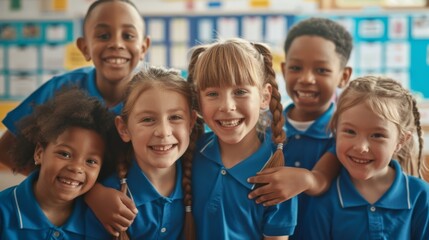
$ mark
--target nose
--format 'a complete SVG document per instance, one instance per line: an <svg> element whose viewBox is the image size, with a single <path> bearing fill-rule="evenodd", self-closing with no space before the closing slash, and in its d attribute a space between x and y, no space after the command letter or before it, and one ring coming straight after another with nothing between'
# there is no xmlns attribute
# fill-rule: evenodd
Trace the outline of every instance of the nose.
<svg viewBox="0 0 429 240"><path fill-rule="evenodd" d="M113 35L110 40L108 46L109 48L118 49L123 49L124 47L124 41L122 37L122 35L118 34L117 35Z"/></svg>
<svg viewBox="0 0 429 240"><path fill-rule="evenodd" d="M68 164L67 169L70 171L78 174L82 174L83 173L83 169L84 169L83 165L85 161L86 160L73 160Z"/></svg>
<svg viewBox="0 0 429 240"><path fill-rule="evenodd" d="M236 105L235 101L232 96L225 96L220 103L219 110L219 111L223 112L227 112L236 110Z"/></svg>
<svg viewBox="0 0 429 240"><path fill-rule="evenodd" d="M369 143L367 139L360 139L354 143L354 149L360 153L365 153L369 151Z"/></svg>
<svg viewBox="0 0 429 240"><path fill-rule="evenodd" d="M306 71L300 76L299 81L300 83L307 84L314 84L315 82L315 78L314 74L310 71Z"/></svg>
<svg viewBox="0 0 429 240"><path fill-rule="evenodd" d="M156 127L154 132L154 136L163 138L164 137L168 137L172 135L172 128L168 120L167 120L160 122Z"/></svg>

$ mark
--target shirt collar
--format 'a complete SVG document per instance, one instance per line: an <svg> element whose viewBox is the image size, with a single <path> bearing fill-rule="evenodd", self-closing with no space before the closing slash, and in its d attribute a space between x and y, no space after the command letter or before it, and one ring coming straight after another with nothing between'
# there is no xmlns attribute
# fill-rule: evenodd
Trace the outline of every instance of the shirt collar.
<svg viewBox="0 0 429 240"><path fill-rule="evenodd" d="M395 179L391 186L386 192L377 202L373 204L374 206L389 209L411 209L409 187L408 180L407 176L403 173L400 166L398 162L393 159L389 165L395 169ZM343 208L361 206L365 206L369 204L358 192L351 181L350 176L345 168L342 168L340 175L335 182L338 195L340 203Z"/></svg>
<svg viewBox="0 0 429 240"><path fill-rule="evenodd" d="M252 176L255 176L257 172L261 170L269 159L273 154L272 149L273 149L273 145L269 139L271 139L271 135L267 134L261 139L261 144L258 150L250 156L231 168L225 170L236 180L246 187L252 189L254 185L247 182L247 179ZM209 160L214 162L220 166L218 167L224 167L224 166L221 160L220 154L219 139L213 132L207 133L208 137L206 143L202 148L200 152L203 156Z"/></svg>
<svg viewBox="0 0 429 240"><path fill-rule="evenodd" d="M132 165L129 171L127 178L133 181L127 181L129 192L134 202L137 207L146 203L151 202L158 199L164 199L169 202L179 199L183 199L183 193L181 185L182 181L182 165L180 160L176 161L176 183L173 192L167 197L160 195L149 180L141 170L136 161L137 160L133 160Z"/></svg>
<svg viewBox="0 0 429 240"><path fill-rule="evenodd" d="M332 102L330 105L328 109L318 118L315 121L306 131L302 132L294 128L287 119L287 114L291 109L295 107L295 103L290 103L286 108L283 113L284 113L286 120L285 124L286 130L287 138L289 138L295 135L302 134L315 138L322 139L330 138L332 137L332 133L327 129L327 124L330 120L330 119L334 112L335 108L334 104Z"/></svg>
<svg viewBox="0 0 429 240"><path fill-rule="evenodd" d="M58 228L54 226L45 215L42 210L34 195L33 186L39 175L39 171L37 170L31 173L24 181L15 188L13 193L16 210L16 218L19 222L16 224L22 229L40 230L52 228ZM79 219L83 219L85 215L85 204L82 198L78 196L75 200L72 213L64 225L58 227L66 231L81 234L85 232L84 221L79 221Z"/></svg>

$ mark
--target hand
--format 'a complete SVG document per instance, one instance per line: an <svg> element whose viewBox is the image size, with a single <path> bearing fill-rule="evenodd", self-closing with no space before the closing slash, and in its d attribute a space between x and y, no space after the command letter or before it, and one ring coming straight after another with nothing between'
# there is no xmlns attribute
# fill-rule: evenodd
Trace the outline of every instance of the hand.
<svg viewBox="0 0 429 240"><path fill-rule="evenodd" d="M248 183L259 183L266 184L251 192L248 196L251 199L255 199L256 203L260 204L261 203L265 206L270 206L278 204L287 200L307 190L312 183L312 179L311 172L308 170L303 168L287 167L275 167L266 169L260 172L255 176L249 178Z"/></svg>
<svg viewBox="0 0 429 240"><path fill-rule="evenodd" d="M114 236L118 236L120 231L126 231L127 229L132 223L138 211L133 202L130 198L123 193L115 189L102 186L101 184L97 183L85 196L85 200L96 216L103 225L108 232Z"/></svg>

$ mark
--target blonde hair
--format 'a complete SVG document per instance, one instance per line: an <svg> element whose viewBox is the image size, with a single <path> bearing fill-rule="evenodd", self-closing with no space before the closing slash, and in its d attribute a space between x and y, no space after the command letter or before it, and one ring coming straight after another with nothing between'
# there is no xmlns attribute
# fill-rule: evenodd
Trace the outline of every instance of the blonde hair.
<svg viewBox="0 0 429 240"><path fill-rule="evenodd" d="M407 130L412 133L416 132L419 146L417 157L416 155L415 138L412 138L404 144L400 150L392 156L397 159L406 173L416 176L420 176L421 162L423 144L422 131L420 124L420 115L415 99L410 92L402 87L401 84L394 80L386 77L366 76L351 81L349 85L340 96L337 106L337 109L332 118L330 124L331 131L335 134L339 116L345 111L350 108L361 103L366 103L370 110L382 118L392 122L396 125L401 138Z"/></svg>
<svg viewBox="0 0 429 240"><path fill-rule="evenodd" d="M178 71L172 69L168 69L157 67L149 67L149 68L141 71L136 74L129 83L124 98L124 104L121 116L124 122L127 122L130 114L139 96L149 89L156 87L171 91L174 91L182 95L186 98L190 112L197 109L196 100L191 84L181 77ZM195 125L190 137L190 143L182 158L183 175L182 184L184 193L185 215L185 220L184 229L185 239L195 239L195 231L194 222L191 211L192 201L191 176L192 162L192 157L196 141L202 133L202 129L196 129L199 127ZM118 174L120 179L124 179L130 166L133 152L131 144L126 144L127 150L123 153L125 154L121 159L118 169ZM127 188L125 181L121 186L121 190L126 194Z"/></svg>
<svg viewBox="0 0 429 240"><path fill-rule="evenodd" d="M272 64L272 56L270 51L267 46L261 43L252 43L243 39L236 38L225 40L219 40L211 44L198 46L193 49L189 66L189 70L188 81L193 83L198 91L203 90L209 87L222 87L248 84L262 89L267 84L272 85L272 94L270 102L270 111L272 115L271 125L273 142L280 146L278 151L272 157L266 167L284 166L284 157L281 148L286 139L286 135L283 129L284 121L282 110L281 98L276 80L276 76ZM266 126L259 124L259 131L264 131Z"/></svg>

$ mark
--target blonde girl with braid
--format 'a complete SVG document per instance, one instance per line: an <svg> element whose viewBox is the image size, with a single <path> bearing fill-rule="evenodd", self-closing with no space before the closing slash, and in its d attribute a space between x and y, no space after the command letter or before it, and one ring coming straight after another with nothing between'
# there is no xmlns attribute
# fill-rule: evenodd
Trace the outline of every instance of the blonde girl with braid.
<svg viewBox="0 0 429 240"><path fill-rule="evenodd" d="M278 88L272 66L272 55L265 45L258 43L252 43L242 39L235 38L195 47L190 60L188 81L194 83L200 106L200 113L205 122L212 131L203 135L197 143L192 166L193 213L195 218L197 238L206 240L215 239L286 239L293 233L296 223L297 207L295 198L270 207L265 207L248 198L248 194L255 186L247 182L247 178L268 167L284 165L282 146L285 140L285 133L282 128L284 121ZM266 131L269 122L272 118L270 131ZM268 108L272 116L267 118Z"/></svg>
<svg viewBox="0 0 429 240"><path fill-rule="evenodd" d="M103 186L120 189L133 200L138 212L134 220L125 232L121 232L120 239L195 239L191 207L191 166L192 154L199 131L193 129L197 115L194 109L195 98L190 84L183 79L177 71L153 67L151 67L136 74L129 84L125 95L123 109L120 115L116 117L115 122L118 132L125 146L117 146L124 150L118 169L118 174L113 175L103 182ZM94 238L103 239L109 239L109 233L98 223L99 231L89 228L95 234Z"/></svg>
<svg viewBox="0 0 429 240"><path fill-rule="evenodd" d="M406 173L419 175L422 150L422 132L420 124L420 116L414 97L396 81L383 77L368 76L353 80L339 98L337 109L329 125L336 138L336 153L342 165L341 173L336 179L326 194L316 199L309 209L308 226L304 239L410 239L417 240L429 239L429 185L421 179Z"/></svg>

